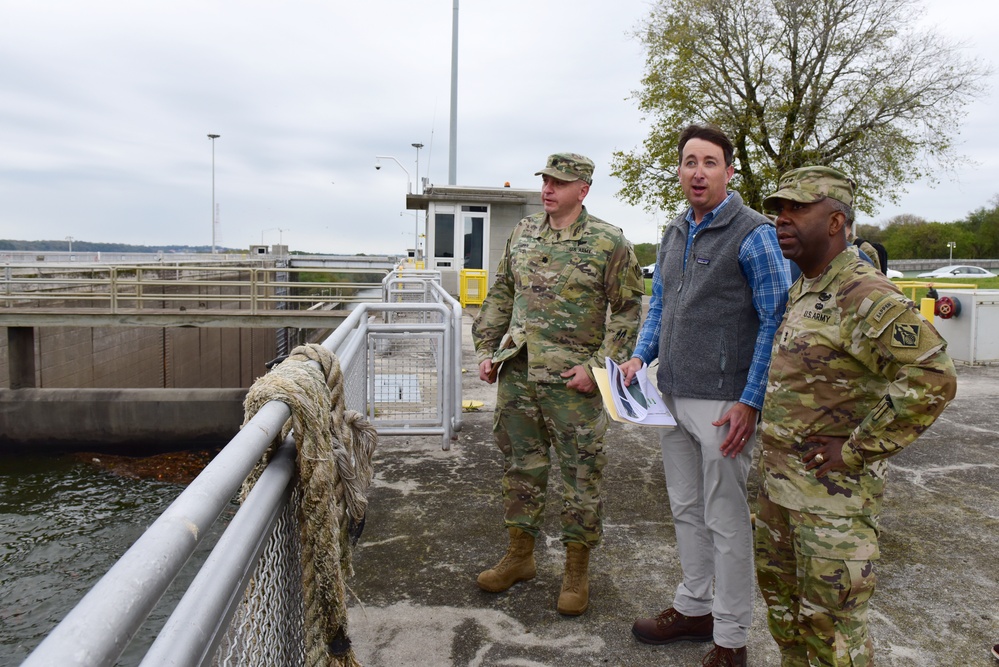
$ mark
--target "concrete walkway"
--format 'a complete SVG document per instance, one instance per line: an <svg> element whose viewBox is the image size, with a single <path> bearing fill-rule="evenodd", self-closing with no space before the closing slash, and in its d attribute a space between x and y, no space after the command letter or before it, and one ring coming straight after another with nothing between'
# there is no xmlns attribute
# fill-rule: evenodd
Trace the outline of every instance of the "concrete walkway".
<svg viewBox="0 0 999 667"><path fill-rule="evenodd" d="M548 516L537 549L538 577L497 595L480 592L474 581L479 571L494 564L506 549L499 492L501 460L491 435L495 388L478 381L469 332L474 309L466 309L464 320L464 398L484 401L480 411L465 413L465 425L450 452L441 451L438 438L382 438L376 457L376 474L364 533L354 555L355 574L351 579L350 635L360 662L367 667L502 665L519 667L697 665L711 645L683 642L661 648L635 642L629 630L634 619L668 607L680 576L656 430L614 423L607 439L605 540L591 557L591 607L581 618L566 618L555 611L565 553L559 540L557 482L550 484ZM881 553L871 623L879 666L998 666L988 651L999 638L999 367L960 367L958 397L929 432L894 459L882 521ZM757 591L755 616L749 639L749 665L779 665L778 653L766 627L763 604ZM756 475L753 471L750 494L755 499Z"/></svg>

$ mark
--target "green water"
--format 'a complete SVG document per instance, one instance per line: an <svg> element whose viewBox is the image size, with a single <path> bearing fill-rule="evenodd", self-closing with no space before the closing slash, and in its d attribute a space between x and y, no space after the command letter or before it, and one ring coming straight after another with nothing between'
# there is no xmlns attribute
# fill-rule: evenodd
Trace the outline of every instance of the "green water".
<svg viewBox="0 0 999 667"><path fill-rule="evenodd" d="M124 478L70 457L0 458L0 665L18 665L182 491L184 486L156 481ZM137 664L211 548L221 530L217 527L203 542L122 657L121 665Z"/></svg>

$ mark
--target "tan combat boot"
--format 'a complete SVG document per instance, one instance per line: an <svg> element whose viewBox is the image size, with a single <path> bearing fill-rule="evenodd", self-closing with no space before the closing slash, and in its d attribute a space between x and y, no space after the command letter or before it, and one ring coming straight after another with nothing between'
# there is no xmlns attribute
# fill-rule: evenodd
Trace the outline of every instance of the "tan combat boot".
<svg viewBox="0 0 999 667"><path fill-rule="evenodd" d="M536 568L534 556L535 537L519 528L509 527L510 544L506 554L497 565L490 569L484 571L477 577L477 583L480 588L488 592L498 593L508 589L515 583L532 579L536 574Z"/></svg>
<svg viewBox="0 0 999 667"><path fill-rule="evenodd" d="M588 609L588 564L590 550L588 546L577 543L567 543L566 562L562 590L558 600L557 609L562 615L577 616L582 614Z"/></svg>

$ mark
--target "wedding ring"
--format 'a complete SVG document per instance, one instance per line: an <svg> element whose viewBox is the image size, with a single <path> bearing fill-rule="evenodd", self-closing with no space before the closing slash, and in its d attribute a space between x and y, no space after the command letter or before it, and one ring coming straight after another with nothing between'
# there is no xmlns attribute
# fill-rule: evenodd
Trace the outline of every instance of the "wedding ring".
<svg viewBox="0 0 999 667"><path fill-rule="evenodd" d="M820 465L824 463L825 459L824 455L821 453L819 453L815 455L814 460L818 462Z"/></svg>

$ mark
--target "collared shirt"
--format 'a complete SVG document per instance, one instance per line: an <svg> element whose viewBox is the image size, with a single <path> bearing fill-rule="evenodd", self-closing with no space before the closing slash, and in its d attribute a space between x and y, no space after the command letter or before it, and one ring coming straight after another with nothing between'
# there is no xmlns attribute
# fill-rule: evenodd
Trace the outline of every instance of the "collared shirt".
<svg viewBox="0 0 999 667"><path fill-rule="evenodd" d="M786 307L789 282L788 264L781 254L774 226L762 225L748 234L740 245L739 263L753 294L752 301L760 322L746 385L739 401L759 410L763 407L772 342ZM636 348L633 355L650 364L658 355L662 320L663 286L658 261L653 276L649 311L640 331ZM734 196L730 192L727 198L704 217L699 225L694 226L692 209L688 209L686 218L690 222L685 255L685 263L696 234L710 224ZM687 345L696 349L697 341L688 341Z"/></svg>

